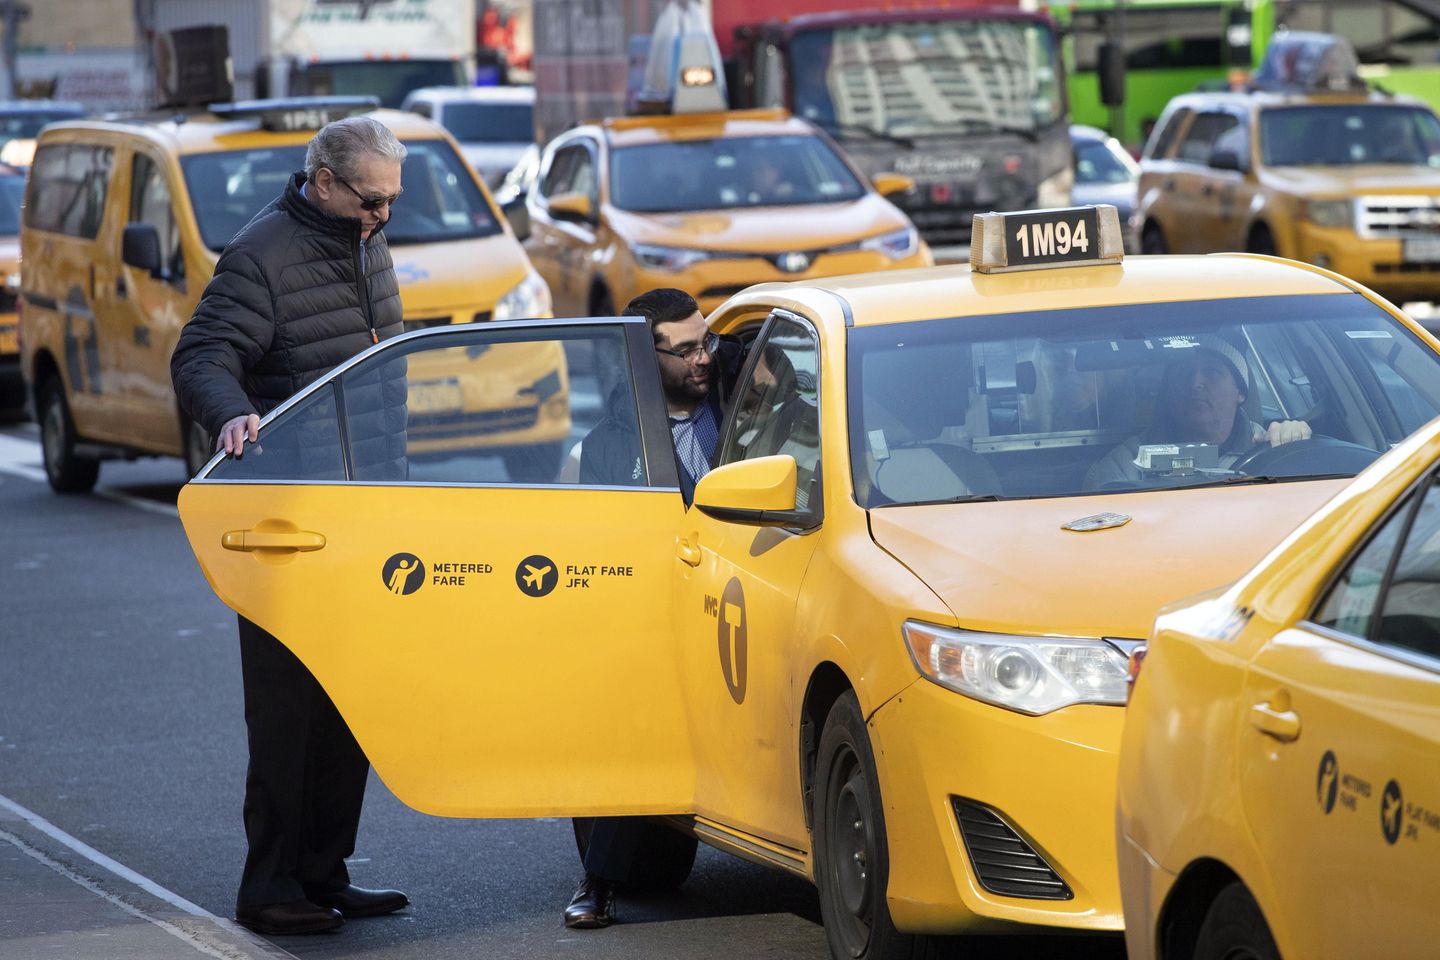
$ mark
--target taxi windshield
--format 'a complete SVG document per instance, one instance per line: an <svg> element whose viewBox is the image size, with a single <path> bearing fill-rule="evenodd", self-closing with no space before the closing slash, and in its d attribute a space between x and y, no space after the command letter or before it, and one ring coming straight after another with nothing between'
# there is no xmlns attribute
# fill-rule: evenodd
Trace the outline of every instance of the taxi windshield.
<svg viewBox="0 0 1440 960"><path fill-rule="evenodd" d="M1368 104L1299 106L1265 109L1260 116L1260 137L1264 164L1271 166L1390 164L1440 167L1440 121L1427 108Z"/></svg>
<svg viewBox="0 0 1440 960"><path fill-rule="evenodd" d="M969 18L926 22L893 21L799 30L790 41L794 112L842 137L879 133L904 137L1010 131L1032 133L1061 119L1063 106L1055 39L1050 27L1031 20Z"/></svg>
<svg viewBox="0 0 1440 960"><path fill-rule="evenodd" d="M1205 485L1235 485L1353 475L1440 411L1440 358L1387 313L1356 293L1175 302L910 322L856 328L851 333L848 364L850 441L856 497L863 507L986 499L1021 499Z"/></svg>
<svg viewBox="0 0 1440 960"><path fill-rule="evenodd" d="M501 233L501 228L463 162L445 140L403 141L409 152L402 168L403 196L394 206L384 234L390 246L476 238ZM221 251L261 208L280 195L291 175L304 167L305 144L191 155L181 161L203 243L213 251Z"/></svg>
<svg viewBox="0 0 1440 960"><path fill-rule="evenodd" d="M864 195L864 187L828 143L815 135L793 135L670 142L620 148L613 152L611 202L620 209L643 213L704 210L853 201Z"/></svg>

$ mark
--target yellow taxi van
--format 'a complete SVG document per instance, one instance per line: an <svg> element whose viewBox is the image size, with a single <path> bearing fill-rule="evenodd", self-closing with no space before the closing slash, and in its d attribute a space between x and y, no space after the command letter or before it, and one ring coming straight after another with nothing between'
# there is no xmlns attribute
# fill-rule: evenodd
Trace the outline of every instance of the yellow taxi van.
<svg viewBox="0 0 1440 960"><path fill-rule="evenodd" d="M216 105L207 110L122 119L96 119L54 124L41 133L28 182L24 215L21 370L41 433L44 468L52 487L61 492L85 491L94 486L102 459L143 455L183 456L192 475L213 453L209 436L181 415L172 389L168 362L181 328L192 314L225 244L301 169L307 142L318 127L342 116L375 110L373 98L301 98ZM377 110L371 114L390 128L410 151L401 173L406 192L385 229L399 278L406 328L550 315L549 293L481 183L444 129L414 114ZM435 448L460 445L507 456L520 472L533 469L535 457L558 460L571 425L544 402L563 388L559 353L552 350L535 364L542 372L525 383L488 383L484 393L459 391L460 373L439 367L415 371L416 412L428 415Z"/></svg>
<svg viewBox="0 0 1440 960"><path fill-rule="evenodd" d="M1440 623L1440 421L1432 421L1381 458L1234 584L1172 606L1159 617L1135 678L1120 754L1116 841L1130 959L1433 957L1440 927L1435 908L1440 893Z"/></svg>
<svg viewBox="0 0 1440 960"><path fill-rule="evenodd" d="M681 493L652 337L640 318L590 318L436 328L403 335L363 353L269 415L259 431L266 458L215 459L180 493L179 508L193 551L222 600L284 641L327 689L387 785L409 806L441 816L653 815L713 846L815 882L833 957L902 958L938 933L1121 930L1122 912L1112 828L1129 650L1144 640L1161 605L1237 578L1357 472L1440 411L1438 345L1404 316L1349 280L1309 266L1249 255L1125 258L1114 207L981 215L969 265L752 286L709 313L725 418L713 464L688 503ZM591 357L611 354L619 388L604 429L632 443L637 467L625 483L503 483L431 460L414 464L404 482L363 483L339 454L328 466L268 454L321 423L344 444L343 397L383 368L435 353L482 350L500 364L534 343L558 343L567 354L568 402L584 458L599 416ZM603 731L603 750L575 750L576 724ZM1192 432L1189 421L1216 422L1227 416L1223 437ZM345 605L318 601L338 583L349 584ZM671 855L641 852L649 876Z"/></svg>
<svg viewBox="0 0 1440 960"><path fill-rule="evenodd" d="M1159 119L1142 155L1135 226L1143 253L1198 253L1230 250L1274 254L1328 268L1356 280L1395 302L1440 300L1440 121L1430 107L1417 100L1367 90L1341 62L1338 83L1333 70L1304 75L1292 66L1329 55L1339 58L1348 47L1322 35L1294 34L1272 51L1272 60L1292 64L1291 74L1273 78L1262 68L1256 89L1243 92L1199 92L1173 98ZM1288 60L1281 53L1299 48Z"/></svg>

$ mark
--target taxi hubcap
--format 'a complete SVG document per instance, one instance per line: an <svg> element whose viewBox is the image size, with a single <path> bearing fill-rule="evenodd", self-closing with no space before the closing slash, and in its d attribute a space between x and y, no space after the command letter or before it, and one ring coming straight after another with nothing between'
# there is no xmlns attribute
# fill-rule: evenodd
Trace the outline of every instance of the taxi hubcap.
<svg viewBox="0 0 1440 960"><path fill-rule="evenodd" d="M839 893L846 909L857 917L863 916L868 903L869 869L867 857L865 801L863 794L865 787L861 772L856 768L842 789L836 812L836 845L835 853L839 870Z"/></svg>

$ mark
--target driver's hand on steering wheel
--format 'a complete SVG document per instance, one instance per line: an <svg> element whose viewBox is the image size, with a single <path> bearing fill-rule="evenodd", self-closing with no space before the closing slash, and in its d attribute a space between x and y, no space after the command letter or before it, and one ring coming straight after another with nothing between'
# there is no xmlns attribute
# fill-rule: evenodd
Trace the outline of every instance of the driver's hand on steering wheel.
<svg viewBox="0 0 1440 960"><path fill-rule="evenodd" d="M1256 428L1254 441L1257 445L1268 441L1272 448L1296 441L1308 439L1313 435L1308 423L1302 420L1273 421L1266 429Z"/></svg>

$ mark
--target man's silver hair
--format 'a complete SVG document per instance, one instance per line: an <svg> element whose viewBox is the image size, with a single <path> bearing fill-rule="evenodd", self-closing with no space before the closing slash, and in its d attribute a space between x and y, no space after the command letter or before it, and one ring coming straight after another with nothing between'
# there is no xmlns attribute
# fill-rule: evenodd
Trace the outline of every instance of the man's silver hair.
<svg viewBox="0 0 1440 960"><path fill-rule="evenodd" d="M322 128L309 143L305 161L305 172L308 180L313 180L320 167L328 168L337 175L348 180L355 178L360 160L368 156L402 163L407 155L407 150L387 127L370 117L354 116L331 122Z"/></svg>

